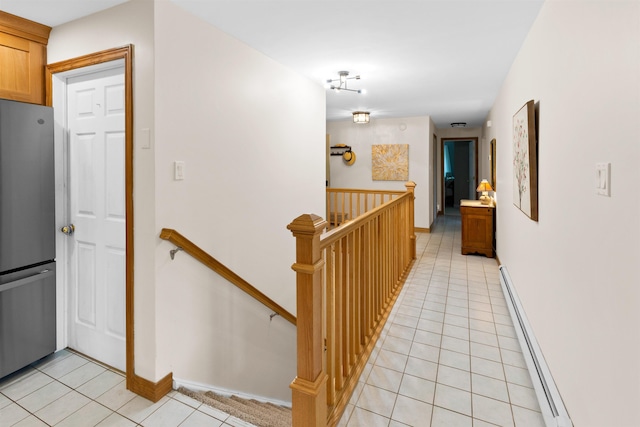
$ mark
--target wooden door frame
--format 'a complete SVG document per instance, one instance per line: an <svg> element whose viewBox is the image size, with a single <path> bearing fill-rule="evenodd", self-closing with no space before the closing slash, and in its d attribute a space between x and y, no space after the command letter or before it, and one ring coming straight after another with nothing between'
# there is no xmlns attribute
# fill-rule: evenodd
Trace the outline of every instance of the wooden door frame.
<svg viewBox="0 0 640 427"><path fill-rule="evenodd" d="M125 98L125 190L126 252L125 256L126 276L125 281L126 309L126 384L128 389L146 398L155 402L172 389L172 373L155 383L135 375L134 311L134 222L133 199L133 158L134 150L133 137L134 133L133 90L133 58L134 48L132 44L120 47L106 50L46 65L45 72L46 105L53 106L53 75L64 72L117 60L124 60Z"/></svg>
<svg viewBox="0 0 640 427"><path fill-rule="evenodd" d="M440 137L440 167L441 173L439 178L441 182L441 188L440 203L441 209L438 214L445 214L445 190L444 167L444 149L445 141L473 141L475 145L475 186L477 187L479 183L478 172L479 163L478 160L478 155L479 151L478 144L478 137Z"/></svg>

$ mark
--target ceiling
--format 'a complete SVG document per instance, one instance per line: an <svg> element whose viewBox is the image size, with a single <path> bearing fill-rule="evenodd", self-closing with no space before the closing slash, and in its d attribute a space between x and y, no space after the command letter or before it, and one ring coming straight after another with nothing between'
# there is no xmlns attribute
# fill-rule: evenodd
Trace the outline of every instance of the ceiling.
<svg viewBox="0 0 640 427"><path fill-rule="evenodd" d="M365 94L327 90L327 120L349 119L354 110L370 111L372 118L406 117L430 115L438 128L449 127L451 122L466 122L468 128L482 125L514 59L541 7L543 0L170 0L275 60L322 84L328 79L338 78L338 71L349 71L350 76L361 75L361 80L348 80L348 88L367 90ZM54 27L77 18L123 3L128 0L0 0L0 10Z"/></svg>

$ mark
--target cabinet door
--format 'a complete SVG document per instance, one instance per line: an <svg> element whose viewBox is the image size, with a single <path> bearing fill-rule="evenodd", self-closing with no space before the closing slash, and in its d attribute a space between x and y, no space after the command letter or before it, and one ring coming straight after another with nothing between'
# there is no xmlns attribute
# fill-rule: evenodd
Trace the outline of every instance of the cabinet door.
<svg viewBox="0 0 640 427"><path fill-rule="evenodd" d="M490 257L493 257L493 211L489 208L467 208L463 207L461 210L462 232L462 253L465 254L477 252L482 253Z"/></svg>
<svg viewBox="0 0 640 427"><path fill-rule="evenodd" d="M0 32L0 98L10 99L18 101L40 104L44 104L44 78L45 46L39 43L8 34Z"/></svg>

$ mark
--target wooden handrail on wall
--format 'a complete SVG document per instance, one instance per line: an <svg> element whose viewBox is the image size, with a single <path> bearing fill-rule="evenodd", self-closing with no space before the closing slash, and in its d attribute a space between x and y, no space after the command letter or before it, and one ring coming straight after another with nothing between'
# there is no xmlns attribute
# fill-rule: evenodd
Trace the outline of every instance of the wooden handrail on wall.
<svg viewBox="0 0 640 427"><path fill-rule="evenodd" d="M414 224L414 182L408 182L406 192L325 233L327 222L317 215L307 214L299 216L288 227L296 239L296 261L292 267L296 274L298 314L297 337L297 376L291 384L292 391L293 427L316 427L335 426L339 421L416 257L416 240Z"/></svg>
<svg viewBox="0 0 640 427"><path fill-rule="evenodd" d="M232 271L195 244L179 233L172 229L163 228L160 234L160 238L171 242L196 259L263 304L294 325L297 323L296 317Z"/></svg>

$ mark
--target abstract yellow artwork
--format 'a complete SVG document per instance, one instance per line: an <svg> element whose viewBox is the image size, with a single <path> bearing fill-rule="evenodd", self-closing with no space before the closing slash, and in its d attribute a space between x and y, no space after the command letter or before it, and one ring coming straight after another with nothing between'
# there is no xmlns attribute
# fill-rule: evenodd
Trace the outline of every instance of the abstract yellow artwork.
<svg viewBox="0 0 640 427"><path fill-rule="evenodd" d="M408 168L409 170L408 154L409 144L387 144L383 145L372 145L372 180L397 181L407 181L409 178Z"/></svg>

